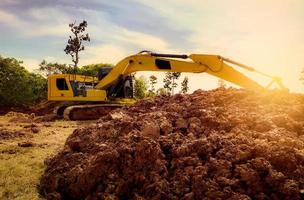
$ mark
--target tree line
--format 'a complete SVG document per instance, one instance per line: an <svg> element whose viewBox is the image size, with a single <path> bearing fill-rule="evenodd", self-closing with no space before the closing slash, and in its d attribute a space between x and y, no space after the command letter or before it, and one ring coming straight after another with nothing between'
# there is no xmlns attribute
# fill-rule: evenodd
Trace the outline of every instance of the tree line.
<svg viewBox="0 0 304 200"><path fill-rule="evenodd" d="M47 83L46 78L41 75L36 73L32 73L28 71L22 66L22 62L17 60L14 58L5 58L0 56L0 106L17 106L31 104L36 103L46 98L47 94Z"/></svg>
<svg viewBox="0 0 304 200"><path fill-rule="evenodd" d="M162 81L164 86L157 89L156 88L156 84L158 83L158 79L155 75L151 75L148 80L143 76L141 76L137 78L135 78L135 86L134 84L135 92L135 98L141 99L142 98L149 97L153 97L157 95L173 95L175 94L175 90L178 86L177 80L181 77L181 73L177 72L167 72L165 75L164 79ZM189 83L189 81L187 76L186 75L181 83L181 90L177 93L186 94L189 90L188 81Z"/></svg>

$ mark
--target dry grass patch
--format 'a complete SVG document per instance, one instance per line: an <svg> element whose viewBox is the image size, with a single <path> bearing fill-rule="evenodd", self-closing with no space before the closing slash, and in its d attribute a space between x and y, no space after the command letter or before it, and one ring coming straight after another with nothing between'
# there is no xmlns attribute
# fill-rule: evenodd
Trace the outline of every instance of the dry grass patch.
<svg viewBox="0 0 304 200"><path fill-rule="evenodd" d="M7 136L5 140L0 140L0 199L7 199L30 200L40 199L37 192L37 185L44 170L44 160L58 151L63 145L66 139L78 125L81 126L88 124L89 122L80 123L64 121L57 121L45 124L42 123L38 124L40 132L35 134L23 127L29 124L23 123L10 123L10 117L6 116L0 116L0 120L1 128L6 130L7 134L20 131L24 132L24 137L11 137ZM29 147L20 147L19 143L29 141L33 143L33 146Z"/></svg>

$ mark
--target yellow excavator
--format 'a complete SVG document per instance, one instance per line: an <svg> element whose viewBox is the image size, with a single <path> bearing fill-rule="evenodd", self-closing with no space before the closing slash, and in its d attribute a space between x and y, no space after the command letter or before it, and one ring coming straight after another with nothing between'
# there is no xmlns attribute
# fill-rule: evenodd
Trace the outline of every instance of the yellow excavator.
<svg viewBox="0 0 304 200"><path fill-rule="evenodd" d="M194 54L187 55L173 54L165 54L155 53L148 51L142 51L137 54L126 57L113 67L104 67L100 69L96 77L72 74L53 74L48 77L48 101L59 101L64 103L55 110L56 114L70 120L81 120L96 119L116 108L125 105L134 103L133 94L133 73L140 71L175 72L206 73L245 88L255 90L267 90L271 85L276 84L281 89L286 90L280 78L271 76L258 71L253 68L218 55ZM271 82L265 87L252 80L232 67L232 65L240 67L247 70L270 78Z"/></svg>

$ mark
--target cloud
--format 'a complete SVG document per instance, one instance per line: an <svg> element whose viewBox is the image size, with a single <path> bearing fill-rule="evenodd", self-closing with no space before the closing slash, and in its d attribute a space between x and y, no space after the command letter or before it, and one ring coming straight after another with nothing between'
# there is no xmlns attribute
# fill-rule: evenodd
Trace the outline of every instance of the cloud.
<svg viewBox="0 0 304 200"><path fill-rule="evenodd" d="M88 5L86 8L90 10L98 11L103 13L106 20L112 23L117 26L133 31L155 36L162 39L166 40L170 43L177 39L179 42L176 46L182 44L186 47L188 45L183 42L189 33L187 30L182 29L178 28L172 20L165 16L159 14L158 10L150 6L138 1L130 0L125 0L124 3L116 1L102 1L93 8Z"/></svg>
<svg viewBox="0 0 304 200"><path fill-rule="evenodd" d="M53 22L58 21L65 24L65 19L68 19L69 21L76 20L88 19L89 24L99 25L98 22L101 17L113 25L133 31L155 36L163 39L173 44L176 38L179 42L174 44L177 46L183 45L185 49L189 44L184 42L189 33L186 29L179 28L174 23L172 20L165 16L160 15L155 8L137 1L131 0L124 0L123 2L109 1L99 1L95 0L89 1L75 0L71 1L67 0L59 1L53 2L55 1L27 0L28 1L17 0L18 4L14 6L10 5L5 6L2 8L25 20L29 20L35 23L44 20L44 22L51 18ZM98 13L94 19L89 16L93 13Z"/></svg>
<svg viewBox="0 0 304 200"><path fill-rule="evenodd" d="M0 2L0 6L4 6L17 5L19 3L18 0L1 0Z"/></svg>
<svg viewBox="0 0 304 200"><path fill-rule="evenodd" d="M39 22L46 23L44 22L52 23L63 24L68 22L72 22L70 21L73 20L72 16L65 12L63 8L59 7L49 7L35 8L35 7L27 10L27 15L37 22Z"/></svg>
<svg viewBox="0 0 304 200"><path fill-rule="evenodd" d="M160 38L155 36L146 34L139 32L131 31L126 29L122 29L121 32L121 33L118 37L119 40L124 43L128 45L132 45L138 48L139 50L144 49L160 51L165 52L169 50L169 44Z"/></svg>
<svg viewBox="0 0 304 200"><path fill-rule="evenodd" d="M0 9L0 24L3 24L8 27L12 28L16 31L16 35L23 37L44 37L48 36L65 37L69 31L67 24L70 22L66 16L61 12L57 11L53 9L45 9L47 8L41 10L31 9L27 12L29 16L37 21L29 21L26 19L24 19L17 15ZM60 21L54 20L52 19L60 19Z"/></svg>
<svg viewBox="0 0 304 200"><path fill-rule="evenodd" d="M35 59L29 58L21 58L23 59L19 59L23 61L23 64L22 65L27 69L32 72L33 72L39 68L39 64L42 62Z"/></svg>
<svg viewBox="0 0 304 200"><path fill-rule="evenodd" d="M0 24L4 24L4 25L16 28L22 27L21 28L25 26L26 24L25 22L19 19L19 18L12 14L8 12L1 10L0 11Z"/></svg>
<svg viewBox="0 0 304 200"><path fill-rule="evenodd" d="M89 47L84 51L83 56L81 54L80 63L81 65L85 65L97 63L106 63L115 64L120 60L127 56L128 54L128 52L122 48L120 48L115 45L103 45L101 46Z"/></svg>
<svg viewBox="0 0 304 200"><path fill-rule="evenodd" d="M99 63L97 62L115 63L127 56L138 52L145 49L152 50L157 50L163 52L171 52L174 50L170 50L167 43L161 39L154 36L149 35L138 32L133 32L122 28L120 36L116 36L117 41L111 43L92 46L88 45L86 49L83 53L84 61L81 63L86 64Z"/></svg>
<svg viewBox="0 0 304 200"><path fill-rule="evenodd" d="M41 37L52 36L59 37L63 38L68 36L69 31L67 27L67 25L61 24L58 24L54 25L41 25L37 27L36 26L33 30L29 30L25 32L25 36L28 37Z"/></svg>
<svg viewBox="0 0 304 200"><path fill-rule="evenodd" d="M137 53L142 50L152 50L150 51L177 53L177 50L171 49L170 48L168 43L162 39L152 35L145 34L140 32L132 31L122 28L116 30L119 30L119 34L117 34L110 36L106 36L113 39L107 43L98 45L91 46L89 43L86 49L83 53L84 60L81 64L90 64L98 62L115 63L127 56ZM113 30L113 32L117 31Z"/></svg>

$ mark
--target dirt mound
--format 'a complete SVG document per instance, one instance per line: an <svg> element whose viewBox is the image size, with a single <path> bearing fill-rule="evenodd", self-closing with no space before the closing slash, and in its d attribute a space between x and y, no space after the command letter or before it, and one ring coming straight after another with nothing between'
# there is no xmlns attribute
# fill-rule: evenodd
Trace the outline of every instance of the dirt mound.
<svg viewBox="0 0 304 200"><path fill-rule="evenodd" d="M44 101L37 104L36 105L31 107L30 109L33 114L34 112L36 116L41 116L48 115L53 113L55 107L59 106L61 103L62 102L50 101Z"/></svg>
<svg viewBox="0 0 304 200"><path fill-rule="evenodd" d="M52 114L54 110L54 108L62 104L61 102L51 101L43 101L41 102L31 106L26 105L20 106L11 106L1 107L0 105L0 115L6 115L10 113L16 113L33 114L36 116L42 116Z"/></svg>
<svg viewBox="0 0 304 200"><path fill-rule="evenodd" d="M61 118L55 114L51 113L52 114L46 114L42 116L36 116L36 114L34 113L28 114L20 112L11 112L13 111L6 113L5 116L10 118L9 122L14 123L31 123L35 122L37 123L46 122L50 122L55 121Z"/></svg>
<svg viewBox="0 0 304 200"><path fill-rule="evenodd" d="M33 114L31 115L24 113L11 111L5 114L6 117L8 117L24 118L34 118L35 115Z"/></svg>
<svg viewBox="0 0 304 200"><path fill-rule="evenodd" d="M10 112L28 113L30 114L31 113L31 109L27 106L1 106L0 104L0 115L5 115Z"/></svg>
<svg viewBox="0 0 304 200"><path fill-rule="evenodd" d="M93 127L75 130L67 139L64 149L51 159L46 161L47 168L40 182L40 193L49 199L192 199L300 199L304 183L304 97L300 95L275 92L269 93L254 93L243 90L229 89L220 89L211 91L197 91L190 95L176 95L172 97L162 96L141 101L130 107L116 110L104 117Z"/></svg>
<svg viewBox="0 0 304 200"><path fill-rule="evenodd" d="M34 113L30 114L23 113L17 112L11 112L13 111L9 112L4 116L12 118L9 121L9 122L14 123L32 123L35 117L35 114Z"/></svg>

